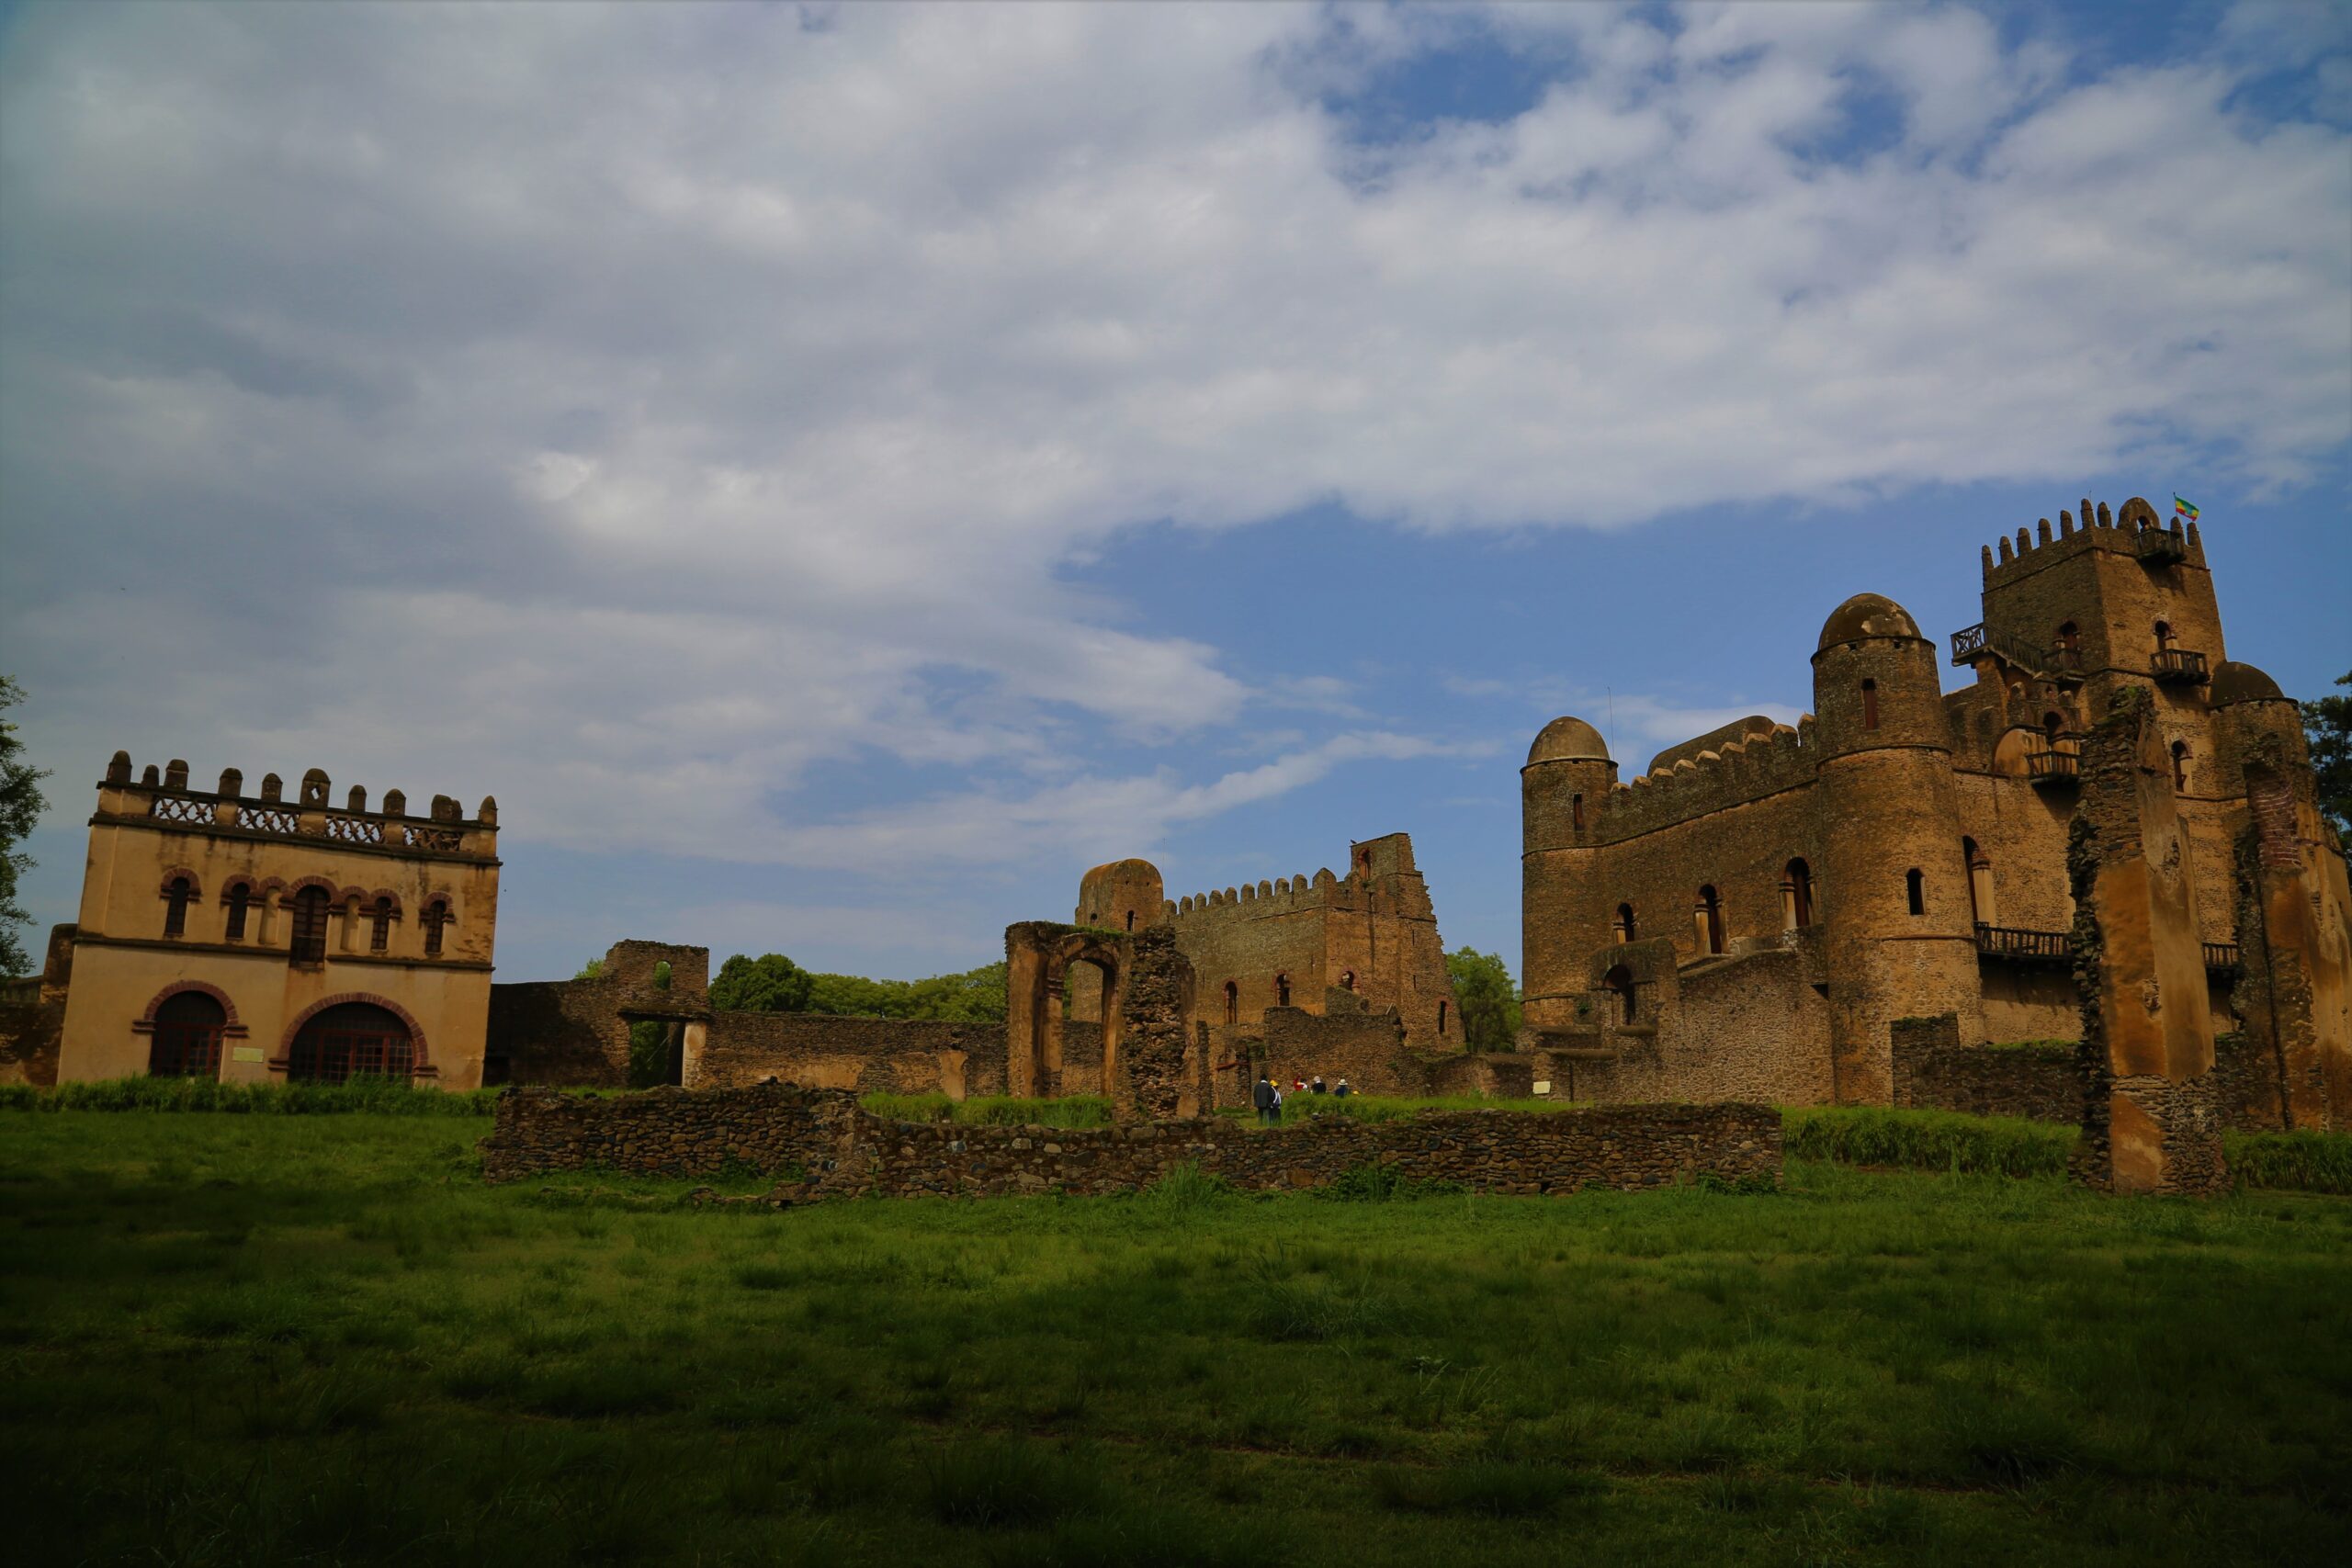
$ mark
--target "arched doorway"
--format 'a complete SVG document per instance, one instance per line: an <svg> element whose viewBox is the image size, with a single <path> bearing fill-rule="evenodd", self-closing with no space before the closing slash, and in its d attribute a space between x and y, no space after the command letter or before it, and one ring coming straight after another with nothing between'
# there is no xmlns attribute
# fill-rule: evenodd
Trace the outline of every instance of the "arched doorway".
<svg viewBox="0 0 2352 1568"><path fill-rule="evenodd" d="M1800 929L1814 923L1814 888L1808 863L1804 858L1793 858L1786 864L1782 885L1785 919L1790 929Z"/></svg>
<svg viewBox="0 0 2352 1568"><path fill-rule="evenodd" d="M345 1002L324 1009L305 1021L289 1047L288 1075L291 1081L339 1084L356 1075L379 1076L407 1081L414 1070L415 1047L406 1022L387 1009L368 1002Z"/></svg>
<svg viewBox="0 0 2352 1568"><path fill-rule="evenodd" d="M225 1009L216 998L200 991L182 991L168 998L154 1011L148 1075L160 1077L218 1077L222 1041L228 1021Z"/></svg>
<svg viewBox="0 0 2352 1568"><path fill-rule="evenodd" d="M1602 984L1617 999L1617 1023L1629 1026L1637 1021L1637 998L1635 984L1629 968L1623 964L1613 965L1604 976Z"/></svg>

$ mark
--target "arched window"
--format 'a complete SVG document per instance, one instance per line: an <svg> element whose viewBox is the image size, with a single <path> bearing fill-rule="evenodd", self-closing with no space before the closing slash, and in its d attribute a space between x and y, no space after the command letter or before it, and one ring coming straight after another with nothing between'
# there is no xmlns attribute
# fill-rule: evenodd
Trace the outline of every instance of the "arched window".
<svg viewBox="0 0 2352 1568"><path fill-rule="evenodd" d="M1286 972L1280 972L1275 977L1275 984L1278 1006L1287 1007L1291 1005L1290 999L1291 987Z"/></svg>
<svg viewBox="0 0 2352 1568"><path fill-rule="evenodd" d="M226 1018L225 1010L216 998L200 991L182 991L168 998L155 1010L148 1070L150 1076L163 1077L217 1077Z"/></svg>
<svg viewBox="0 0 2352 1568"><path fill-rule="evenodd" d="M445 929L452 922L447 899L437 897L428 902L421 912L420 919L424 932L424 951L426 956L438 956L442 953Z"/></svg>
<svg viewBox="0 0 2352 1568"><path fill-rule="evenodd" d="M1238 1025L1238 992L1237 981L1227 980L1224 986L1224 995L1226 1021L1228 1026Z"/></svg>
<svg viewBox="0 0 2352 1568"><path fill-rule="evenodd" d="M2172 769L2173 786L2177 792L2186 792L2188 785L2187 763L2190 749L2185 739L2176 739L2169 749Z"/></svg>
<svg viewBox="0 0 2352 1568"><path fill-rule="evenodd" d="M1700 888L1696 908L1698 933L1702 952L1709 954L1719 954L1724 952L1724 936L1720 897L1715 887L1711 885Z"/></svg>
<svg viewBox="0 0 2352 1568"><path fill-rule="evenodd" d="M247 913L254 898L250 885L241 881L231 885L224 897L226 910L225 939L231 942L242 941L245 934Z"/></svg>
<svg viewBox="0 0 2352 1568"><path fill-rule="evenodd" d="M2062 624L2056 630L2054 648L2062 653L2070 653L2078 649L2079 635L2077 624L2070 620Z"/></svg>
<svg viewBox="0 0 2352 1568"><path fill-rule="evenodd" d="M1964 837L1962 840L1963 860L1967 870L1972 922L1978 925L1992 925L1997 923L1990 860L1973 838Z"/></svg>
<svg viewBox="0 0 2352 1568"><path fill-rule="evenodd" d="M1442 1038L1445 1035L1447 1027L1449 1008L1449 1003L1442 998L1438 1004L1437 1032Z"/></svg>
<svg viewBox="0 0 2352 1568"><path fill-rule="evenodd" d="M1356 975L1352 969L1343 970L1340 979L1341 988L1351 993L1356 989Z"/></svg>
<svg viewBox="0 0 2352 1568"><path fill-rule="evenodd" d="M1906 891L1909 914L1916 917L1924 915L1924 880L1922 872L1916 867L1906 872Z"/></svg>
<svg viewBox="0 0 2352 1568"><path fill-rule="evenodd" d="M392 916L392 900L388 897L379 897L371 905L369 950L372 953L388 952L390 928Z"/></svg>
<svg viewBox="0 0 2352 1568"><path fill-rule="evenodd" d="M1131 933L1135 928L1136 913L1133 909L1126 911L1125 920L1125 929Z"/></svg>
<svg viewBox="0 0 2352 1568"><path fill-rule="evenodd" d="M1574 828L1580 830L1585 827L1584 807L1584 798L1580 792L1572 795L1572 823Z"/></svg>
<svg viewBox="0 0 2352 1568"><path fill-rule="evenodd" d="M2062 716L2055 711L2048 711L2043 716L2042 726L2045 740L2053 747L2063 733L2064 725Z"/></svg>
<svg viewBox="0 0 2352 1568"><path fill-rule="evenodd" d="M1875 730L1879 725L1877 685L1874 679L1864 679L1860 686L1862 718L1862 728L1866 730Z"/></svg>
<svg viewBox="0 0 2352 1568"><path fill-rule="evenodd" d="M316 886L300 888L292 901L289 941L289 959L298 964L321 964L324 961L328 929L330 897L326 889Z"/></svg>
<svg viewBox="0 0 2352 1568"><path fill-rule="evenodd" d="M167 937L181 937L185 931L187 908L196 893L195 884L186 875L176 875L167 883L164 891L167 906L164 934Z"/></svg>
<svg viewBox="0 0 2352 1568"><path fill-rule="evenodd" d="M1636 988L1630 970L1623 964L1611 967L1603 976L1603 987L1615 997L1617 1005L1617 1022L1622 1025L1634 1024L1637 1018L1637 998Z"/></svg>
<svg viewBox="0 0 2352 1568"><path fill-rule="evenodd" d="M1618 907L1613 923L1615 939L1619 944L1629 943L1637 940L1635 918L1633 906L1629 903L1621 903Z"/></svg>
<svg viewBox="0 0 2352 1568"><path fill-rule="evenodd" d="M414 1044L404 1022L388 1010L368 1003L348 1002L325 1009L304 1023L289 1051L288 1077L295 1081L340 1083L357 1074L407 1080L414 1070Z"/></svg>
<svg viewBox="0 0 2352 1568"><path fill-rule="evenodd" d="M2167 621L2158 620L2153 625L2156 649L2160 651L2168 649L2173 646L2174 633Z"/></svg>
<svg viewBox="0 0 2352 1568"><path fill-rule="evenodd" d="M1785 919L1790 929L1797 929L1813 924L1814 888L1808 863L1802 858L1793 858L1786 864L1782 885Z"/></svg>

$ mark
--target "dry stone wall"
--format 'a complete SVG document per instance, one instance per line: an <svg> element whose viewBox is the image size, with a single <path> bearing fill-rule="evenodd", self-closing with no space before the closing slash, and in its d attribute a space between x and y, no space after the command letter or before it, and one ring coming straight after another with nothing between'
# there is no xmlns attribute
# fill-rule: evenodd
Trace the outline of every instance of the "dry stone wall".
<svg viewBox="0 0 2352 1568"><path fill-rule="evenodd" d="M854 1089L860 1092L945 1093L954 1099L1004 1093L1004 1026L825 1015L718 1011L710 1015L703 1048L686 1063L685 1086L691 1089L739 1088L772 1078L806 1087Z"/></svg>
<svg viewBox="0 0 2352 1568"><path fill-rule="evenodd" d="M1136 1190L1186 1164L1249 1190L1315 1189L1366 1165L1388 1166L1408 1179L1453 1181L1476 1191L1512 1194L1567 1193L1586 1187L1634 1190L1710 1179L1739 1184L1777 1181L1781 1165L1781 1120L1772 1108L1749 1104L1624 1106L1551 1112L1468 1111L1369 1125L1335 1113L1267 1131L1216 1117L1090 1130L883 1122L860 1109L849 1092L767 1086L699 1093L671 1089L610 1098L569 1097L537 1089L512 1089L498 1101L494 1132L482 1143L485 1179L497 1183L558 1171L602 1168L641 1175L708 1176L736 1165L799 1178L796 1200L878 1195L983 1197L1057 1191L1091 1195Z"/></svg>
<svg viewBox="0 0 2352 1568"><path fill-rule="evenodd" d="M1994 1047L1962 1044L1956 1014L1895 1020L1891 1026L1894 1104L1901 1108L1943 1110L1980 1115L1999 1115L2071 1124L2080 1122L2084 1111L2084 1082L2075 1044Z"/></svg>

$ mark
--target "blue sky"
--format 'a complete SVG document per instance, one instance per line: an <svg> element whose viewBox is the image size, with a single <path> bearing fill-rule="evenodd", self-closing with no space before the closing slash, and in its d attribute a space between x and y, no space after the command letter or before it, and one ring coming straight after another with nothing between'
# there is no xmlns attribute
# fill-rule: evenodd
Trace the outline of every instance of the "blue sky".
<svg viewBox="0 0 2352 1568"><path fill-rule="evenodd" d="M2233 655L2311 696L2352 664L2352 37L2340 6L2153 7L487 7L15 6L0 19L0 662L31 694L17 718L53 781L25 901L42 923L72 918L89 785L116 746L151 759L501 800L503 976L557 976L625 935L788 953L812 966L915 976L988 961L1009 920L1067 915L1084 866L1125 852L1159 861L1174 894L1340 864L1350 838L1411 831L1448 940L1518 955L1516 769L1536 728L1562 711L1601 724L1623 764L1744 712L1801 713L1819 622L1854 591L1893 594L1938 637L1977 618L1978 547L2084 497L2198 501Z"/></svg>

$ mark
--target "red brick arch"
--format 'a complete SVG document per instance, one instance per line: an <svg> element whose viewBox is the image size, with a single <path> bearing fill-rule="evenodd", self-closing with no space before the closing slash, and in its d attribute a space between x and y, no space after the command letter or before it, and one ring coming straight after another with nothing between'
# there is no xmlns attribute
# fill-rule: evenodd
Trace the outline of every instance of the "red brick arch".
<svg viewBox="0 0 2352 1568"><path fill-rule="evenodd" d="M311 887L318 887L327 894L331 903L340 902L340 896L336 885L328 877L314 874L304 876L289 884L280 885L280 890L288 903L300 892Z"/></svg>
<svg viewBox="0 0 2352 1568"><path fill-rule="evenodd" d="M241 874L229 877L223 884L219 899L224 905L228 903L232 893L241 886L245 889L249 902L257 903L266 897L267 889L266 885L254 875Z"/></svg>
<svg viewBox="0 0 2352 1568"><path fill-rule="evenodd" d="M398 1017L408 1030L413 1053L413 1077L437 1077L437 1068L431 1066L426 1034L413 1014L393 999L374 993L348 992L328 996L307 1006L290 1021L282 1035L278 1050L267 1064L273 1073L284 1074L289 1066L291 1045L304 1026L315 1016L333 1007L349 1003L364 1003L381 1008Z"/></svg>
<svg viewBox="0 0 2352 1568"><path fill-rule="evenodd" d="M222 1007L225 1016L224 1035L243 1038L249 1033L247 1026L240 1021L235 1005L226 992L217 986L201 981L183 980L166 985L151 998L141 1017L132 1026L134 1034L151 1034L156 1027L156 1015L162 1005L175 995L190 992L204 994L215 1000Z"/></svg>
<svg viewBox="0 0 2352 1568"><path fill-rule="evenodd" d="M181 865L174 865L164 871L159 882L159 897L170 897L172 882L184 877L189 884L191 902L201 899L201 887L200 879L193 869Z"/></svg>

